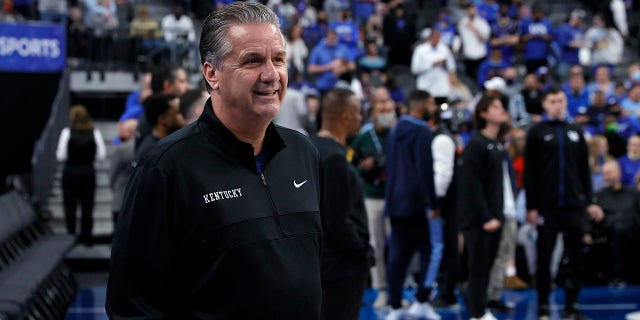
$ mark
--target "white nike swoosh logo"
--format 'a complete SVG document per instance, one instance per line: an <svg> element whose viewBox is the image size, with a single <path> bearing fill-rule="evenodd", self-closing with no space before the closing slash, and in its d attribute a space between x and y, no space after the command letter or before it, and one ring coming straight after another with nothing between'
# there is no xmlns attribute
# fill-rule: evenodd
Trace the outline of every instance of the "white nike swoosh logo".
<svg viewBox="0 0 640 320"><path fill-rule="evenodd" d="M296 183L295 179L294 182L293 180L294 186L295 188L299 188L307 182L309 180L306 180L300 183Z"/></svg>

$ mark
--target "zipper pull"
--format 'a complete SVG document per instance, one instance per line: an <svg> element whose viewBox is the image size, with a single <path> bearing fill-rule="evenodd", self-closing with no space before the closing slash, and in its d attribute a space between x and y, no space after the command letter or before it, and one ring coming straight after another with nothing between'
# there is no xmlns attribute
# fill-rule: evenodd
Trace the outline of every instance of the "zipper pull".
<svg viewBox="0 0 640 320"><path fill-rule="evenodd" d="M267 186L267 183L263 173L260 173L260 175L262 182L264 186Z"/></svg>

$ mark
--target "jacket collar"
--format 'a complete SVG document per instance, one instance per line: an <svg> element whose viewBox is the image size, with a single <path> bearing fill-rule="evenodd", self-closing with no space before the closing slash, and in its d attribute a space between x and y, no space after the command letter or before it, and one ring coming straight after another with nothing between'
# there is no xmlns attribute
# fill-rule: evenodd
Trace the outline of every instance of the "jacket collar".
<svg viewBox="0 0 640 320"><path fill-rule="evenodd" d="M211 99L209 98L206 103L203 112L197 121L197 125L215 144L218 149L242 163L257 172L254 155L253 147L248 143L238 140L236 136L220 121L213 111ZM267 163L280 151L287 146L272 121L267 128L264 141L263 150L267 156Z"/></svg>

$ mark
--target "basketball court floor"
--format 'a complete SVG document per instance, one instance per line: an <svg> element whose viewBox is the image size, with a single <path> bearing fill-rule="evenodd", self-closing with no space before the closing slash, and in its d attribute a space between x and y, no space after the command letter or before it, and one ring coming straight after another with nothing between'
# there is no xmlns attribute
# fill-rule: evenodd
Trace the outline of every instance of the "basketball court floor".
<svg viewBox="0 0 640 320"><path fill-rule="evenodd" d="M579 300L581 308L587 317L594 320L633 320L640 319L640 286L628 286L622 289L614 289L606 287L587 287L583 290ZM81 290L69 310L66 320L97 320L107 319L104 307L106 287L88 287ZM535 290L525 290L523 291L505 291L504 296L506 301L513 302L517 307L509 314L496 315L498 319L503 320L511 319L516 320L535 320L537 303ZM384 319L385 310L374 310L371 305L375 298L376 293L368 290L365 295L360 317L360 320L371 320ZM442 320L459 320L469 319L468 315L461 300L458 308L437 311L442 316ZM562 290L556 290L553 294L552 315L551 320L561 319L564 297ZM412 296L411 290L405 290L406 297ZM304 320L304 314L299 319Z"/></svg>

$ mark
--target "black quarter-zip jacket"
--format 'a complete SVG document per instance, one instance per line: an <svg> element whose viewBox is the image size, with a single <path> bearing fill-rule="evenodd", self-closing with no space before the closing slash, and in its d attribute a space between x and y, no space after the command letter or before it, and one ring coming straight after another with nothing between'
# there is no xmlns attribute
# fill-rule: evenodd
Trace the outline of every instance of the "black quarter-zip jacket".
<svg viewBox="0 0 640 320"><path fill-rule="evenodd" d="M322 236L319 210L320 192L320 159L317 151L306 137L294 131L269 124L264 141L268 160L262 175L257 171L252 146L238 140L215 116L209 99L198 121L162 140L137 166L126 190L121 214L113 242L111 268L108 284L106 308L110 318L184 319L319 319L321 300L320 264Z"/></svg>
<svg viewBox="0 0 640 320"><path fill-rule="evenodd" d="M586 207L592 200L592 194L591 175L588 160L588 149L581 130L578 126L564 121L553 120L538 123L528 131L525 150L525 160L524 179L527 201L527 209L543 210L543 215L547 210L564 209L578 209Z"/></svg>

